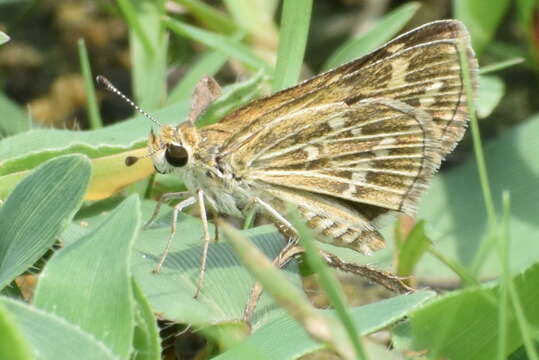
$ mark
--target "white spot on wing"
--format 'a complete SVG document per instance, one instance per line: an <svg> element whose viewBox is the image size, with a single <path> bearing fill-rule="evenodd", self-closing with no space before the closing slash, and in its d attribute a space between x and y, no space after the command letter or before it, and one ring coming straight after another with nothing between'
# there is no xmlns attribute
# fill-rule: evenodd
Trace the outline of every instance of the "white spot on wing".
<svg viewBox="0 0 539 360"><path fill-rule="evenodd" d="M443 87L444 83L441 81L437 81L432 84L426 88L426 93L419 98L419 101L422 107L429 107L433 105L435 103L435 99L434 96L439 93L439 90Z"/></svg>
<svg viewBox="0 0 539 360"><path fill-rule="evenodd" d="M337 118L333 118L328 121L328 125L334 130L340 129L340 128L344 127L345 123L345 119L340 117L335 117Z"/></svg>
<svg viewBox="0 0 539 360"><path fill-rule="evenodd" d="M344 196L347 197L354 197L354 196L356 192L356 186L351 184L350 184L348 188L343 193Z"/></svg>
<svg viewBox="0 0 539 360"><path fill-rule="evenodd" d="M346 233L340 237L340 241L341 240L344 242L349 244L355 241L356 239L356 237L354 233Z"/></svg>
<svg viewBox="0 0 539 360"><path fill-rule="evenodd" d="M383 157L389 155L389 150L387 145L392 145L396 143L398 141L393 137L386 137L378 144L373 148L373 153L374 153L376 157Z"/></svg>
<svg viewBox="0 0 539 360"><path fill-rule="evenodd" d="M313 160L317 158L319 154L319 151L317 147L310 145L308 146L307 146L303 149L307 154L307 160Z"/></svg>
<svg viewBox="0 0 539 360"><path fill-rule="evenodd" d="M317 226L317 229L318 231L322 231L330 227L335 223L334 220L327 218L325 218L321 220Z"/></svg>
<svg viewBox="0 0 539 360"><path fill-rule="evenodd" d="M339 226L330 230L330 232L329 232L332 237L337 238L344 234L345 234L349 227L342 225Z"/></svg>
<svg viewBox="0 0 539 360"><path fill-rule="evenodd" d="M392 60L391 64L392 68L392 72L390 81L389 81L387 86L391 88L391 87L395 87L402 86L406 85L405 76L405 72L406 74L409 64L409 59L401 58L397 57Z"/></svg>
<svg viewBox="0 0 539 360"><path fill-rule="evenodd" d="M367 172L363 171L358 171L360 172L354 172L352 175L352 181L357 184L358 183L365 183Z"/></svg>

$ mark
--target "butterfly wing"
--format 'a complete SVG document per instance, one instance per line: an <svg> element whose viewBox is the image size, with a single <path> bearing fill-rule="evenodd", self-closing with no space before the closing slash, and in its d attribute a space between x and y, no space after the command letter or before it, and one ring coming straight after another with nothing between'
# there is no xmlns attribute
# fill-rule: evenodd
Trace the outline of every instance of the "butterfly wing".
<svg viewBox="0 0 539 360"><path fill-rule="evenodd" d="M463 89L463 78L459 55L460 51L459 44L463 44L466 52L465 57L468 61L469 74L475 88L477 67L477 63L470 45L468 33L461 22L453 20L443 20L426 24L396 38L379 49L365 56L265 98L253 102L228 115L217 124L207 128L208 132L220 132L223 145L222 150L224 154L232 152L239 148L273 119L313 106L338 102L352 104L368 98L383 98L399 100L415 107L420 107L431 115L434 125L433 129L437 138L441 139L440 156L444 156L453 149L464 133L468 110Z"/></svg>
<svg viewBox="0 0 539 360"><path fill-rule="evenodd" d="M259 191L261 195L277 210L285 214L288 205L293 205L307 221L308 226L320 235L319 239L337 246L346 247L367 254L384 247L383 238L369 220L368 215L364 214L363 209L357 209L353 206L334 198L320 194L278 186L268 186Z"/></svg>
<svg viewBox="0 0 539 360"><path fill-rule="evenodd" d="M345 200L412 214L419 194L439 165L440 158L436 156L439 144L434 137L431 118L426 112L401 102L384 99L372 99L351 105L337 103L308 108L274 120L267 128L257 133L255 137L230 156L229 160L238 175L254 186L270 184L327 195Z"/></svg>
<svg viewBox="0 0 539 360"><path fill-rule="evenodd" d="M313 229L326 236L336 245L350 247L364 253L381 247L382 239L371 223L388 211L401 211L412 215L419 196L447 153L451 151L464 133L468 113L460 55L463 48L468 62L469 77L475 85L477 66L466 30L460 22L451 20L429 23L397 38L371 54L239 109L218 123L205 129L202 136L220 135L219 158L230 166L236 176L246 182L252 190L280 211L286 210L283 201L295 203Z"/></svg>
<svg viewBox="0 0 539 360"><path fill-rule="evenodd" d="M367 253L382 247L383 239L372 223L379 216L391 210L413 213L419 196L439 164L438 149L439 143L433 139L431 118L427 113L398 101L383 99L373 99L350 105L338 103L308 108L276 119L264 130L230 157L231 165L238 170L237 174L262 198L280 212L286 211L286 203L292 203L304 217L311 228L322 236L321 240Z"/></svg>

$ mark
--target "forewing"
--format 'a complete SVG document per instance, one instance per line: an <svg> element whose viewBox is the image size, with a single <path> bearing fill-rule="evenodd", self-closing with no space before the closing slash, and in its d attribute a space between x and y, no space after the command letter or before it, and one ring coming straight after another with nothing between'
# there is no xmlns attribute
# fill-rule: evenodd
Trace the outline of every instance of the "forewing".
<svg viewBox="0 0 539 360"><path fill-rule="evenodd" d="M452 150L464 132L468 112L463 86L463 76L459 56L459 44L463 44L469 64L470 78L475 86L477 64L471 48L467 31L460 22L453 20L446 20L433 22L417 28L396 38L381 48L365 56L285 90L254 102L230 114L218 123L207 129L210 133L214 131L225 133L222 149L224 155L237 150L250 140L257 132L263 130L273 119L314 106L342 102L351 105L365 99L374 98L394 99L422 109L432 117L432 131L437 139L442 139L438 156L443 157Z"/></svg>
<svg viewBox="0 0 539 360"><path fill-rule="evenodd" d="M441 161L437 155L439 143L433 137L431 116L425 112L399 101L388 99L370 99L351 105L340 103L323 105L302 110L274 120L267 128L259 132L246 144L231 156L230 160L238 175L254 186L264 187L268 184L312 192L342 199L341 203L357 203L363 207L362 211L370 221L389 209L413 214L418 197ZM311 123L305 120L312 117Z"/></svg>

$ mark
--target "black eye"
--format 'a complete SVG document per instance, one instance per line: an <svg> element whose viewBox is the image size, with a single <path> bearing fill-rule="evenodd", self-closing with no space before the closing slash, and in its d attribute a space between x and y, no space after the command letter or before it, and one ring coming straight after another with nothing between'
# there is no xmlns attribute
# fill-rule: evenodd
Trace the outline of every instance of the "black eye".
<svg viewBox="0 0 539 360"><path fill-rule="evenodd" d="M178 145L170 144L165 151L165 158L168 163L172 166L177 167L182 167L187 164L188 158L188 154L186 150L183 146Z"/></svg>

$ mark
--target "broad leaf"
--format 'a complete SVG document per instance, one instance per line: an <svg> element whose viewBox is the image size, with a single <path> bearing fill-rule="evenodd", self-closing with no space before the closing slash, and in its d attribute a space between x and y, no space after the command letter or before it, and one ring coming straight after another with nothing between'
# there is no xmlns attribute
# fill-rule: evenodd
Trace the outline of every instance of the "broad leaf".
<svg viewBox="0 0 539 360"><path fill-rule="evenodd" d="M127 358L132 350L135 320L135 302L132 292L131 274L129 266L130 250L137 232L140 215L138 197L133 196L127 199L110 214L106 218L95 230L59 251L47 264L41 276L33 301L36 306L61 317L81 328L109 347L113 353L122 358Z"/></svg>
<svg viewBox="0 0 539 360"><path fill-rule="evenodd" d="M9 312L19 330L24 336L27 342L31 345L32 359L46 360L67 359L71 359L75 353L76 358L82 360L102 359L103 360L117 360L118 358L102 343L96 340L96 338L80 329L78 326L69 323L60 317L46 312L29 305L25 303L5 298L0 298L0 302ZM1 358L16 360L14 351L13 347L8 357ZM16 344L11 344L11 346L16 346Z"/></svg>
<svg viewBox="0 0 539 360"><path fill-rule="evenodd" d="M90 164L85 157L78 155L60 157L52 160L39 167L23 180L10 195L5 203L0 209L0 289L7 285L17 276L24 272L51 248L58 236L70 221L80 206L90 177Z"/></svg>

